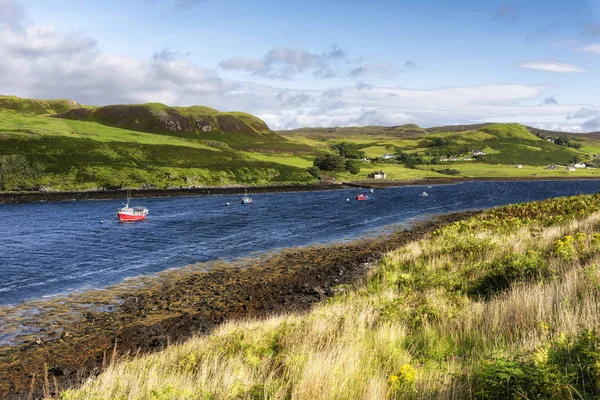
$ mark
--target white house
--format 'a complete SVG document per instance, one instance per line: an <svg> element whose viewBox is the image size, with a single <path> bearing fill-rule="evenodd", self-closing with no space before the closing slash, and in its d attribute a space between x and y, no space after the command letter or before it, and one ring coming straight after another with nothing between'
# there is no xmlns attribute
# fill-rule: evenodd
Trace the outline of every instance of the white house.
<svg viewBox="0 0 600 400"><path fill-rule="evenodd" d="M575 168L584 168L587 166L583 163L575 163L571 165Z"/></svg>
<svg viewBox="0 0 600 400"><path fill-rule="evenodd" d="M519 169L523 168L523 165L522 164L518 164L515 166Z"/></svg>
<svg viewBox="0 0 600 400"><path fill-rule="evenodd" d="M487 154L482 150L472 150L472 155L475 156L482 156Z"/></svg>
<svg viewBox="0 0 600 400"><path fill-rule="evenodd" d="M381 157L383 161L384 160L394 159L396 157L392 154L385 154Z"/></svg>
<svg viewBox="0 0 600 400"><path fill-rule="evenodd" d="M368 177L374 179L384 179L386 178L386 174L382 171L381 170L378 172L370 173Z"/></svg>
<svg viewBox="0 0 600 400"><path fill-rule="evenodd" d="M568 166L565 168L569 171L576 171L576 168L572 166Z"/></svg>
<svg viewBox="0 0 600 400"><path fill-rule="evenodd" d="M364 162L371 162L371 159L366 157L361 160Z"/></svg>
<svg viewBox="0 0 600 400"><path fill-rule="evenodd" d="M547 141L553 143L557 142L556 141L556 139L552 138L548 138Z"/></svg>

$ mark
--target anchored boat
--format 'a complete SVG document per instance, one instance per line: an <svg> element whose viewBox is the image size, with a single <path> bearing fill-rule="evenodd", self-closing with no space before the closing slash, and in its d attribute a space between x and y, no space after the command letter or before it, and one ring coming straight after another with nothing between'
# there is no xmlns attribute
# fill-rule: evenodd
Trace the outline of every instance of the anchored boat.
<svg viewBox="0 0 600 400"><path fill-rule="evenodd" d="M245 191L244 195L241 200L241 204L252 204L252 198L248 196L246 190Z"/></svg>
<svg viewBox="0 0 600 400"><path fill-rule="evenodd" d="M130 194L128 191L127 198L127 202L125 206L117 210L117 214L121 222L129 222L140 221L145 220L148 213L148 208L139 206L134 207L130 207L129 203L130 199Z"/></svg>
<svg viewBox="0 0 600 400"><path fill-rule="evenodd" d="M368 200L368 196L362 193L358 193L356 197L356 200L360 201L364 201Z"/></svg>

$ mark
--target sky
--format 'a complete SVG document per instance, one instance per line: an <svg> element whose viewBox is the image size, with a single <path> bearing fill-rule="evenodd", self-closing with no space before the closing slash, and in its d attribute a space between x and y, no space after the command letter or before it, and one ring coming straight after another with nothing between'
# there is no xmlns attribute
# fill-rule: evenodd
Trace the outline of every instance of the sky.
<svg viewBox="0 0 600 400"><path fill-rule="evenodd" d="M94 1L52 0L0 0L0 94L43 99L69 98L88 105L158 102L178 106L205 105L224 111L245 111L261 117L273 130L307 127L417 124L424 127L485 122L518 122L541 128L577 132L600 131L600 0L458 0L450 2L443 0L113 0Z"/></svg>

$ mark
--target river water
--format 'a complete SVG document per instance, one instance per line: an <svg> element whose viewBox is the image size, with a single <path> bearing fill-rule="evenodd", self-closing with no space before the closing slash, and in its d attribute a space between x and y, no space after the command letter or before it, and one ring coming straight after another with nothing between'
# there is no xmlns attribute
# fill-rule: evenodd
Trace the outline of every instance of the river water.
<svg viewBox="0 0 600 400"><path fill-rule="evenodd" d="M368 193L369 201L355 201L356 190L259 194L253 195L253 205L240 205L240 196L227 195L196 197L133 199L132 205L146 205L150 211L146 222L120 223L111 220L123 202L114 200L15 204L0 205L0 305L17 304L26 300L43 298L118 283L129 277L152 274L166 269L198 262L240 257L281 248L339 241L376 233L389 226L410 223L430 216L460 211L486 208L507 204L584 193L598 193L600 181L582 180L562 181L489 181L467 182L450 185L393 187Z"/></svg>

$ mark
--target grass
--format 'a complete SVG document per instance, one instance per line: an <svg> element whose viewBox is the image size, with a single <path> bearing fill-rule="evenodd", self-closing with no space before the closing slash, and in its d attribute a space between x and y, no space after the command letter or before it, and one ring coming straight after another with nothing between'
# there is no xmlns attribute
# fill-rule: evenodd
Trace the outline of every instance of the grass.
<svg viewBox="0 0 600 400"><path fill-rule="evenodd" d="M375 266L367 280L301 315L291 314L256 320L229 321L210 335L198 337L148 356L119 362L78 389L62 393L63 399L99 399L120 398L143 399L249 399L468 398L596 398L600 393L598 364L600 360L600 334L595 329L600 323L600 195L572 197L504 207L441 228L424 239L386 253Z"/></svg>
<svg viewBox="0 0 600 400"><path fill-rule="evenodd" d="M457 169L461 172L458 176L473 178L497 178L506 177L523 178L538 177L536 178L551 177L571 178L576 177L596 177L600 178L600 169L578 169L575 171L567 171L565 167L562 167L557 170L552 170L542 166L523 165L523 168L517 168L516 165L494 165L470 162L458 162L442 166L445 167ZM419 166L419 168L425 171L436 170L442 167L438 166Z"/></svg>
<svg viewBox="0 0 600 400"><path fill-rule="evenodd" d="M26 158L27 163L38 172L10 180L14 184L8 189L16 190L31 189L43 187L54 190L66 190L121 187L156 187L217 186L231 184L247 184L299 183L315 181L306 171L307 161L290 153L278 157L232 149L228 143L219 139L226 134L219 132L211 132L200 138L181 137L116 128L97 123L19 114L11 111L0 111L0 158L16 155ZM245 137L241 134L227 134L228 140L239 147L269 149L274 149L267 142L278 147L277 139L267 135L258 139Z"/></svg>

